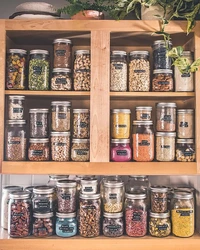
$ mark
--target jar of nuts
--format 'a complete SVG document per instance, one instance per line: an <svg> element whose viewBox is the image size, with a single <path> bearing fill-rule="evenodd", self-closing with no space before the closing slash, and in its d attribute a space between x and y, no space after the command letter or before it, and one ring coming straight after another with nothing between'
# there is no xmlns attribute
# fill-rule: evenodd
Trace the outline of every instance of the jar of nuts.
<svg viewBox="0 0 200 250"><path fill-rule="evenodd" d="M80 139L89 139L90 133L90 116L89 109L73 109L73 138Z"/></svg>
<svg viewBox="0 0 200 250"><path fill-rule="evenodd" d="M90 157L90 143L89 139L73 139L72 142L71 153L71 157L72 161L83 162L89 161Z"/></svg>
<svg viewBox="0 0 200 250"><path fill-rule="evenodd" d="M71 68L72 60L72 43L70 39L56 39L53 41L54 47L54 68Z"/></svg>
<svg viewBox="0 0 200 250"><path fill-rule="evenodd" d="M171 41L159 40L155 40L153 44L153 63L154 69L171 69L171 64L172 62L171 57L168 56L168 49L169 51L172 47L172 45Z"/></svg>
<svg viewBox="0 0 200 250"><path fill-rule="evenodd" d="M30 146L29 144L28 155L28 159L31 161L48 161L49 159L49 139L47 138L30 138L29 140Z"/></svg>
<svg viewBox="0 0 200 250"><path fill-rule="evenodd" d="M136 120L141 121L147 121L151 120L152 116L152 107L150 106L137 106L136 109Z"/></svg>
<svg viewBox="0 0 200 250"><path fill-rule="evenodd" d="M119 213L104 213L103 216L103 235L109 237L118 237L123 235L124 229L123 212Z"/></svg>
<svg viewBox="0 0 200 250"><path fill-rule="evenodd" d="M158 92L167 91L172 91L174 90L173 77L173 71L169 69L156 69L158 70L154 70L153 73L152 87L152 91Z"/></svg>
<svg viewBox="0 0 200 250"><path fill-rule="evenodd" d="M33 233L32 231L33 236L38 237L46 237L50 236L54 234L54 227L55 225L53 212L50 212L46 213L33 213Z"/></svg>
<svg viewBox="0 0 200 250"><path fill-rule="evenodd" d="M176 146L176 160L180 162L191 162L195 161L195 150L194 139L177 139Z"/></svg>
<svg viewBox="0 0 200 250"><path fill-rule="evenodd" d="M165 237L170 235L171 231L171 226L170 215L169 211L165 213L156 213L150 212L149 229L149 233L152 235L150 236L161 237Z"/></svg>
<svg viewBox="0 0 200 250"><path fill-rule="evenodd" d="M163 213L167 211L167 202L168 188L164 186L151 186L150 191L151 189L151 211L155 213Z"/></svg>
<svg viewBox="0 0 200 250"><path fill-rule="evenodd" d="M177 137L183 139L187 139L194 138L194 110L192 109L178 109L177 112Z"/></svg>
<svg viewBox="0 0 200 250"><path fill-rule="evenodd" d="M24 117L24 104L25 96L9 96L9 119L12 120L22 120Z"/></svg>
<svg viewBox="0 0 200 250"><path fill-rule="evenodd" d="M53 75L51 79L51 90L60 90L58 91L67 90L72 90L72 84L71 69L67 68L54 68L53 71Z"/></svg>

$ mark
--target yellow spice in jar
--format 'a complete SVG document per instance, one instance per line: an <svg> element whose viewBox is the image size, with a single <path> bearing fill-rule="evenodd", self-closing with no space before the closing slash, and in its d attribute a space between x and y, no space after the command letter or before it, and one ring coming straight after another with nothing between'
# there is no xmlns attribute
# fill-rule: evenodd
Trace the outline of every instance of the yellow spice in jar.
<svg viewBox="0 0 200 250"><path fill-rule="evenodd" d="M128 139L130 136L130 111L122 112L124 111L118 112L113 111L111 118L111 131L112 135L111 135L113 139Z"/></svg>

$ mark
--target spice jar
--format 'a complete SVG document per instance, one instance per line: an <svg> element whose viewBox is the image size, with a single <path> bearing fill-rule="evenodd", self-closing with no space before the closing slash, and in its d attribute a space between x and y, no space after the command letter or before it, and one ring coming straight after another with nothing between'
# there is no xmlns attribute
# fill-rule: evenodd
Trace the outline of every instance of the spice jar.
<svg viewBox="0 0 200 250"><path fill-rule="evenodd" d="M152 116L152 107L148 106L137 106L136 109L136 120L141 121L147 121L151 120Z"/></svg>
<svg viewBox="0 0 200 250"><path fill-rule="evenodd" d="M26 70L27 50L17 49L9 49L8 55L7 58L7 70L6 83L6 87L7 89L24 90L26 87L25 83L26 77L25 79L26 71Z"/></svg>
<svg viewBox="0 0 200 250"><path fill-rule="evenodd" d="M120 162L126 162L131 160L132 156L132 151L130 145L130 139L112 139L111 142L111 157L110 155L111 161Z"/></svg>
<svg viewBox="0 0 200 250"><path fill-rule="evenodd" d="M28 86L29 90L40 90L40 91L49 89L49 67L50 69L49 60L49 52L46 50L31 50L30 52L29 71L29 84Z"/></svg>
<svg viewBox="0 0 200 250"><path fill-rule="evenodd" d="M76 213L58 213L57 211L56 215L57 219L56 220L56 235L62 237L71 237L76 235L77 233L77 224Z"/></svg>
<svg viewBox="0 0 200 250"><path fill-rule="evenodd" d="M152 87L152 91L158 92L167 91L173 91L174 89L173 78L173 74L172 70L168 69L156 69L158 70L154 70L153 73Z"/></svg>
<svg viewBox="0 0 200 250"><path fill-rule="evenodd" d="M175 141L176 133L174 132L157 132L156 135L156 160L159 161L174 161L175 159Z"/></svg>
<svg viewBox="0 0 200 250"><path fill-rule="evenodd" d="M167 200L168 188L164 186L151 186L151 211L154 213L165 213L167 210Z"/></svg>
<svg viewBox="0 0 200 250"><path fill-rule="evenodd" d="M5 159L8 161L25 161L26 159L26 150L27 144L26 133L25 124L26 126L26 121L24 120L7 120L6 123L7 124L6 128L5 137L6 141L5 146Z"/></svg>
<svg viewBox="0 0 200 250"><path fill-rule="evenodd" d="M166 132L174 132L176 129L176 107L177 107L176 103L157 103L156 110L156 127L157 131Z"/></svg>
<svg viewBox="0 0 200 250"><path fill-rule="evenodd" d="M195 160L195 149L194 140L192 139L177 139L176 146L176 160L180 162L194 162Z"/></svg>
<svg viewBox="0 0 200 250"><path fill-rule="evenodd" d="M123 235L124 229L123 214L122 212L120 213L104 213L103 216L103 235L109 237L118 237Z"/></svg>
<svg viewBox="0 0 200 250"><path fill-rule="evenodd" d="M84 177L84 178L80 180L80 189L81 193L86 194L96 194L98 190L98 183L97 179L89 177Z"/></svg>
<svg viewBox="0 0 200 250"><path fill-rule="evenodd" d="M81 194L80 192L80 212L79 231L80 235L87 238L96 237L100 235L100 227L101 209L101 205L100 194L89 194L91 195Z"/></svg>
<svg viewBox="0 0 200 250"><path fill-rule="evenodd" d="M142 92L143 91L150 91L150 71L149 52L147 51L133 51L131 52L130 53L129 72L129 91L133 91L137 92L138 91Z"/></svg>
<svg viewBox="0 0 200 250"><path fill-rule="evenodd" d="M72 44L71 40L67 39L56 39L53 41L54 47L54 68L71 68L72 60Z"/></svg>
<svg viewBox="0 0 200 250"><path fill-rule="evenodd" d="M53 161L69 161L70 159L70 132L51 132L51 156Z"/></svg>
<svg viewBox="0 0 200 250"><path fill-rule="evenodd" d="M36 237L45 237L50 236L54 234L54 221L53 212L49 212L41 213L37 212L39 213L33 213L33 229L32 234Z"/></svg>
<svg viewBox="0 0 200 250"><path fill-rule="evenodd" d="M153 161L154 157L154 139L153 122L151 121L133 121L133 136L132 134L133 142L133 160L138 161L142 161L146 162Z"/></svg>
<svg viewBox="0 0 200 250"><path fill-rule="evenodd" d="M30 196L32 195L28 192L22 191L17 191L10 193L9 197L10 197L9 203L8 216L8 233L10 237L15 238L21 238L26 237L30 235L31 219L32 206Z"/></svg>
<svg viewBox="0 0 200 250"><path fill-rule="evenodd" d="M90 116L89 109L73 109L73 138L80 139L89 139L90 133Z"/></svg>
<svg viewBox="0 0 200 250"><path fill-rule="evenodd" d="M111 54L110 75L111 73L110 84L110 91L127 91L127 53L124 51L112 51Z"/></svg>
<svg viewBox="0 0 200 250"><path fill-rule="evenodd" d="M130 194L126 193L125 196L126 197L125 202L125 214L126 230L126 234L129 236L134 237L138 237L145 236L147 232L147 207L146 194L142 193L136 194Z"/></svg>
<svg viewBox="0 0 200 250"><path fill-rule="evenodd" d="M49 139L47 138L31 138L30 140L29 138L29 143L30 143L28 151L28 159L31 161L49 161Z"/></svg>
<svg viewBox="0 0 200 250"><path fill-rule="evenodd" d="M53 71L53 75L51 79L51 90L58 90L60 91L65 90L67 91L72 90L72 84L71 69L67 68L66 69L60 68L54 68Z"/></svg>
<svg viewBox="0 0 200 250"><path fill-rule="evenodd" d="M9 96L9 119L12 120L20 120L24 119L24 104L25 96Z"/></svg>
<svg viewBox="0 0 200 250"><path fill-rule="evenodd" d="M150 212L149 229L149 234L150 232L151 236L160 237L165 237L170 235L171 231L171 227L170 214L169 212L163 213L156 213Z"/></svg>
<svg viewBox="0 0 200 250"><path fill-rule="evenodd" d="M192 109L178 109L177 112L177 134L178 138L188 139L193 138L194 138L194 110Z"/></svg>
<svg viewBox="0 0 200 250"><path fill-rule="evenodd" d="M172 43L170 41L158 40L153 42L153 68L156 69L171 69L171 59L168 55L168 49L169 51L172 47Z"/></svg>
<svg viewBox="0 0 200 250"><path fill-rule="evenodd" d="M71 157L72 161L81 162L85 162L90 160L90 143L89 139L73 139L72 142L71 153Z"/></svg>
<svg viewBox="0 0 200 250"><path fill-rule="evenodd" d="M112 110L111 111L111 135L113 139L129 139L130 135L130 126L131 110L129 109L114 109Z"/></svg>

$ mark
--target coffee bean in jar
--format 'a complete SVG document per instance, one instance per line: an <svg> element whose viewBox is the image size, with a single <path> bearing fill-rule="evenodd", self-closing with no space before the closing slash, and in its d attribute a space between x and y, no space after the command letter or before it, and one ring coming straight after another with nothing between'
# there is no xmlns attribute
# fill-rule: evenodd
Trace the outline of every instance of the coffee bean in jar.
<svg viewBox="0 0 200 250"><path fill-rule="evenodd" d="M72 142L71 153L71 157L72 161L83 162L89 161L90 157L90 143L89 139L73 139Z"/></svg>
<svg viewBox="0 0 200 250"><path fill-rule="evenodd" d="M33 213L33 228L32 232L33 236L38 237L45 237L50 236L54 234L54 226L55 228L54 217L53 212L48 212L50 213Z"/></svg>
<svg viewBox="0 0 200 250"><path fill-rule="evenodd" d="M28 159L31 161L48 161L49 159L49 139L47 138L30 138L29 141L30 143L28 151Z"/></svg>
<svg viewBox="0 0 200 250"><path fill-rule="evenodd" d="M163 213L167 211L167 200L168 188L164 186L151 186L151 211L155 213Z"/></svg>
<svg viewBox="0 0 200 250"><path fill-rule="evenodd" d="M154 41L153 46L153 68L156 69L171 69L172 60L171 59L168 55L168 49L169 51L172 47L172 45L171 41L157 40L158 41Z"/></svg>
<svg viewBox="0 0 200 250"><path fill-rule="evenodd" d="M53 43L54 45L54 68L71 68L72 60L72 43L70 39L55 39Z"/></svg>
<svg viewBox="0 0 200 250"><path fill-rule="evenodd" d="M69 161L70 159L70 132L51 132L51 156L53 161Z"/></svg>
<svg viewBox="0 0 200 250"><path fill-rule="evenodd" d="M90 133L90 116L89 109L73 109L73 138L80 139L89 139Z"/></svg>
<svg viewBox="0 0 200 250"><path fill-rule="evenodd" d="M60 90L58 91L67 90L72 90L72 84L71 69L67 68L66 69L62 68L54 68L53 71L53 75L51 79L51 90Z"/></svg>

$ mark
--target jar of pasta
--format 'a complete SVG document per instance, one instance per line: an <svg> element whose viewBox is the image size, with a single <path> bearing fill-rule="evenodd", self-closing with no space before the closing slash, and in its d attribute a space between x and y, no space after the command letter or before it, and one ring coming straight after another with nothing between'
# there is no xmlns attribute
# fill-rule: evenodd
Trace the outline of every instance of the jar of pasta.
<svg viewBox="0 0 200 250"><path fill-rule="evenodd" d="M73 139L72 142L71 153L71 157L72 161L83 162L89 161L90 157L90 143L89 139Z"/></svg>
<svg viewBox="0 0 200 250"><path fill-rule="evenodd" d="M151 120L152 116L152 107L148 106L137 106L136 109L136 120L141 121L147 121Z"/></svg>
<svg viewBox="0 0 200 250"><path fill-rule="evenodd" d="M155 213L163 213L167 211L167 202L168 188L164 186L151 186L150 191L151 189L151 211Z"/></svg>
<svg viewBox="0 0 200 250"><path fill-rule="evenodd" d="M182 139L189 139L194 138L194 110L192 109L178 109L177 112L177 137Z"/></svg>
<svg viewBox="0 0 200 250"><path fill-rule="evenodd" d="M150 212L149 229L149 233L152 235L150 236L161 237L165 237L170 235L171 231L171 226L170 215L169 211L165 213L156 213Z"/></svg>
<svg viewBox="0 0 200 250"><path fill-rule="evenodd" d="M73 138L80 139L89 139L90 133L90 116L89 109L73 109Z"/></svg>
<svg viewBox="0 0 200 250"><path fill-rule="evenodd" d="M177 139L176 144L176 160L180 162L191 162L195 161L195 150L194 139Z"/></svg>

